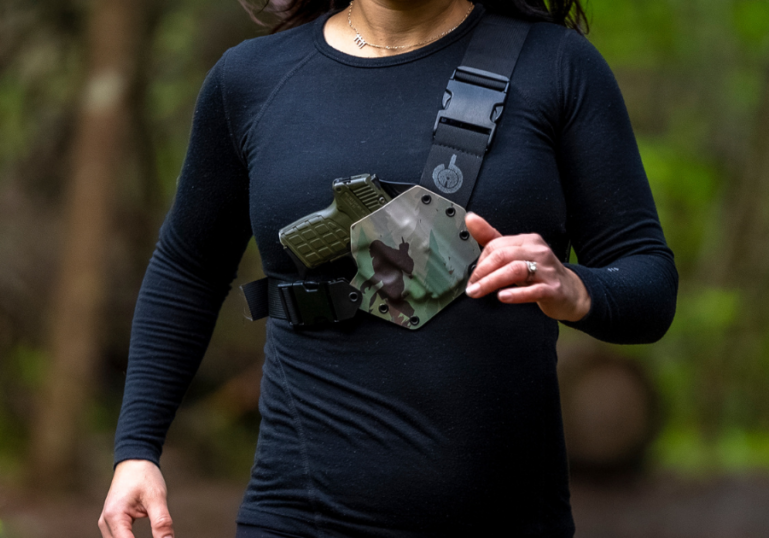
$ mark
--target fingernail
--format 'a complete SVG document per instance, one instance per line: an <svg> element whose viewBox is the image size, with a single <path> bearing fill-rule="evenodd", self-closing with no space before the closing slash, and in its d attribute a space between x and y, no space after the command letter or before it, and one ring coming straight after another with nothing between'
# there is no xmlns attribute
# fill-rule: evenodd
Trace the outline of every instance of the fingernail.
<svg viewBox="0 0 769 538"><path fill-rule="evenodd" d="M467 287L466 292L467 295L472 297L473 296L480 290L480 286L477 282Z"/></svg>
<svg viewBox="0 0 769 538"><path fill-rule="evenodd" d="M507 290L503 290L498 293L498 298L502 300L510 298L512 296L512 292L511 292Z"/></svg>

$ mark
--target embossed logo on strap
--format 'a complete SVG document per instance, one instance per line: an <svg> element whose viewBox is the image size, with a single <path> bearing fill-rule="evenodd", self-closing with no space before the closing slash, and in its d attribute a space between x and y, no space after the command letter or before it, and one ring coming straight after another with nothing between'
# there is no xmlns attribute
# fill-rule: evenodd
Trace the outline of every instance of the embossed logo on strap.
<svg viewBox="0 0 769 538"><path fill-rule="evenodd" d="M463 183L463 175L461 169L456 164L457 155L453 154L447 169L444 164L438 165L434 170L432 176L436 187L442 192L449 194L456 192L460 189Z"/></svg>

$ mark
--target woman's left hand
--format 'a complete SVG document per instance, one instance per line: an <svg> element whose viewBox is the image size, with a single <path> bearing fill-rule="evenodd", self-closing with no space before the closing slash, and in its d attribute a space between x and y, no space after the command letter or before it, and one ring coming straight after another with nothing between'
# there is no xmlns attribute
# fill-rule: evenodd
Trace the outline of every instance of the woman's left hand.
<svg viewBox="0 0 769 538"><path fill-rule="evenodd" d="M495 291L500 302L512 304L535 302L546 315L556 320L579 321L589 312L591 304L590 296L580 278L561 263L539 234L525 234L504 236L481 217L471 212L466 215L467 229L484 249L470 278L466 292L471 298L479 298ZM530 272L527 261L536 263L536 271Z"/></svg>

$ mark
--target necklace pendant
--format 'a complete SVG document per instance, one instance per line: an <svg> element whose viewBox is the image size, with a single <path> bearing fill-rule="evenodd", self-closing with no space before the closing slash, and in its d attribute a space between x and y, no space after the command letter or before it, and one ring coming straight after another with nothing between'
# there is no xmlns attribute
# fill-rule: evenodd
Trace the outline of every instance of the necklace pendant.
<svg viewBox="0 0 769 538"><path fill-rule="evenodd" d="M362 36L358 33L356 33L356 36L354 40L355 44L361 49L367 45L367 43Z"/></svg>

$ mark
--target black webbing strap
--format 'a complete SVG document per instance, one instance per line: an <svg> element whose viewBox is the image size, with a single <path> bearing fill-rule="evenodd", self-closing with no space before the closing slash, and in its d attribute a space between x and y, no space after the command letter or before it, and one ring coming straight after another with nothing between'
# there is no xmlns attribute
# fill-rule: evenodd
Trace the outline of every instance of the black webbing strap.
<svg viewBox="0 0 769 538"><path fill-rule="evenodd" d="M241 286L247 305L247 318L252 321L269 316L288 321L294 326L309 325L323 321L337 322L352 318L359 307L362 299L361 294L344 279L318 282L308 281L287 282L271 278L264 278Z"/></svg>
<svg viewBox="0 0 769 538"><path fill-rule="evenodd" d="M461 65L457 68L449 81L443 100L443 108L438 114L434 128L433 144L420 180L420 186L435 191L461 206L466 208L472 194L485 154L492 142L498 120L502 113L513 72L530 27L530 23L494 15L487 15L476 27Z"/></svg>
<svg viewBox="0 0 769 538"><path fill-rule="evenodd" d="M272 283L275 289L277 285L277 281L266 278L250 282L240 287L246 302L246 318L252 321L264 318L273 313L274 316L283 319L287 319L284 310L279 300L275 301L278 297L275 292L269 293L269 284ZM269 301L272 297L273 301Z"/></svg>

